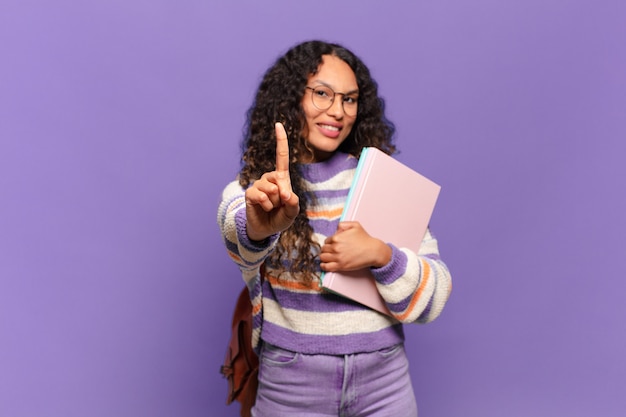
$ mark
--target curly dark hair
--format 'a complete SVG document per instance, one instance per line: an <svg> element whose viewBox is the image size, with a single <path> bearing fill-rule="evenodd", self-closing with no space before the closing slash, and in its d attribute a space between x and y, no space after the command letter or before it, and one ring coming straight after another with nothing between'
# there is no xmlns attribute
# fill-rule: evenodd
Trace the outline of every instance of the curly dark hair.
<svg viewBox="0 0 626 417"><path fill-rule="evenodd" d="M314 203L306 189L299 169L300 163L312 160L312 151L308 148L306 138L306 122L302 102L308 78L317 73L324 55L335 56L347 63L355 74L359 91L357 118L349 135L337 150L359 157L363 147L375 147L390 155L397 151L392 139L396 128L386 117L384 100L378 95L378 87L365 64L353 53L341 45L316 40L299 44L290 49L267 70L261 82L252 105L248 111L242 146L242 167L239 174L239 182L244 189L265 173L275 170L275 122L283 122L289 139L290 163L290 174L293 190L300 199L300 212L291 227L282 233L276 249L269 258L272 265L284 271L287 264L290 273L300 273L305 280L311 280L319 269L316 261L321 247L312 238L313 232L306 215L307 207Z"/></svg>

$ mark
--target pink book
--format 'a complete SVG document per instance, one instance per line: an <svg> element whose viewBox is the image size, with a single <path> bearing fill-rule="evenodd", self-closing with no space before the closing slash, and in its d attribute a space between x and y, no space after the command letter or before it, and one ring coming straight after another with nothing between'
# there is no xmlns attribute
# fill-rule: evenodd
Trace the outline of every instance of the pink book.
<svg viewBox="0 0 626 417"><path fill-rule="evenodd" d="M425 234L440 191L440 186L376 148L368 147L363 150L357 166L354 178L340 221L358 221L370 235L401 248L408 248L417 254ZM385 314L391 314L378 291L372 274L368 268L359 271L323 273L321 279L323 288L358 302Z"/></svg>

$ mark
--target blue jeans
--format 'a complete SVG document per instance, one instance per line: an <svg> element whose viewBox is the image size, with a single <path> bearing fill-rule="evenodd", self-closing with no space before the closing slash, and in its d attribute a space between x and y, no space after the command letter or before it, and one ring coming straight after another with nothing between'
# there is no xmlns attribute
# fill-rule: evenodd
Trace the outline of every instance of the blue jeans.
<svg viewBox="0 0 626 417"><path fill-rule="evenodd" d="M317 417L321 416L350 417L417 417L417 408L413 390L408 371L408 361L402 344L381 351L340 356L316 355L308 355L289 351L264 343L260 357L259 382L256 403L252 410L252 417Z"/></svg>

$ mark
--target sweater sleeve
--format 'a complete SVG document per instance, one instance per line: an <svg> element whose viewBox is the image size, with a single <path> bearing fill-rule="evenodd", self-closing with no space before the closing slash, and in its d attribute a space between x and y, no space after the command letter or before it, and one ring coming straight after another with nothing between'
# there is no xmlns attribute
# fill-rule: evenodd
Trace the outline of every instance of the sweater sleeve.
<svg viewBox="0 0 626 417"><path fill-rule="evenodd" d="M415 322L420 323L427 323L432 321L440 315L450 295L452 287L450 273L446 265L440 258L437 241L428 229L417 254L410 250L389 245L392 249L392 258L388 264L380 268L371 268L379 291L395 319L405 323Z"/></svg>
<svg viewBox="0 0 626 417"><path fill-rule="evenodd" d="M250 287L250 281L258 277L260 265L274 248L278 239L278 234L271 236L260 242L249 240L246 229L245 191L236 180L227 185L222 194L222 200L218 209L217 221L228 253L241 270L245 281Z"/></svg>

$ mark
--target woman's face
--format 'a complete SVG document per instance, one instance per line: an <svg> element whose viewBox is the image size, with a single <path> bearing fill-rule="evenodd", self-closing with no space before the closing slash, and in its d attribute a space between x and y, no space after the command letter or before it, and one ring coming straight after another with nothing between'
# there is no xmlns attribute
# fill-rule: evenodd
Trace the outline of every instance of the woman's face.
<svg viewBox="0 0 626 417"><path fill-rule="evenodd" d="M350 133L356 119L356 103L350 104L358 95L358 86L355 74L347 63L335 56L329 55L324 55L317 73L309 77L302 104L306 119L306 125L305 138L308 145L314 152L314 162L326 160L334 153ZM314 105L311 95L320 93L311 90L317 87L327 87L335 93L335 98L327 109L322 110ZM343 108L348 108L348 112L354 115L348 116Z"/></svg>

